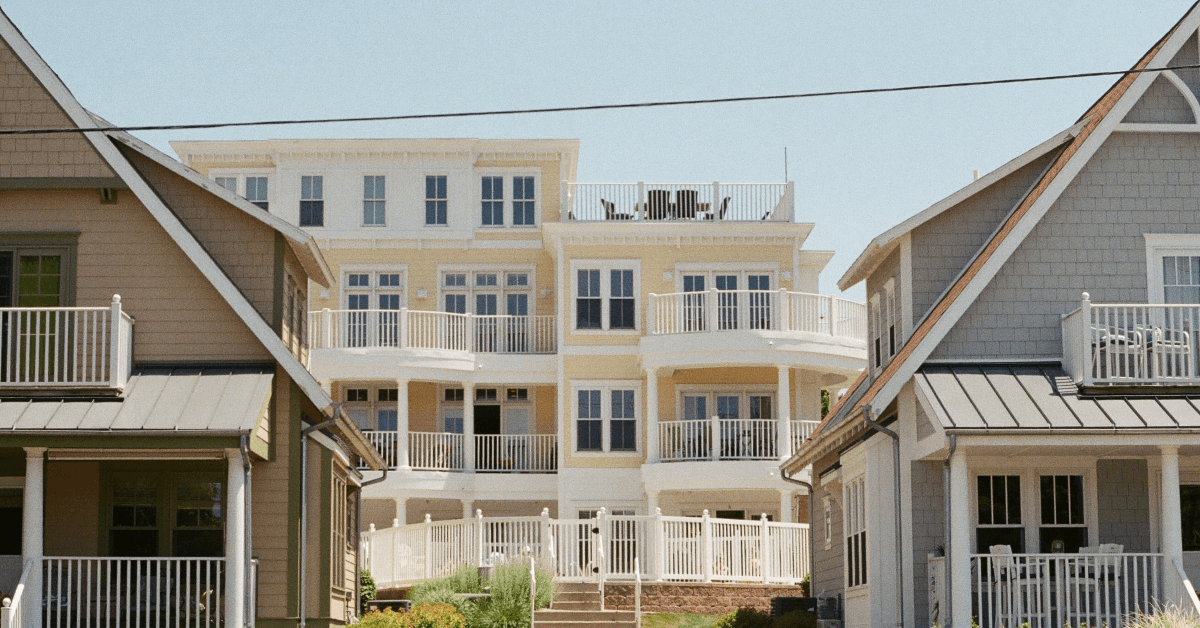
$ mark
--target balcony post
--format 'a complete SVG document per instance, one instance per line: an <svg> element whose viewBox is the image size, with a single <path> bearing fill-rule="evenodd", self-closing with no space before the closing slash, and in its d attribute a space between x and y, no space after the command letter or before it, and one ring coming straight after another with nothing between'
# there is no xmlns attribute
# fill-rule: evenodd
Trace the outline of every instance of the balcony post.
<svg viewBox="0 0 1200 628"><path fill-rule="evenodd" d="M398 349L404 349L408 347L409 312L408 308L405 307L400 309L397 345Z"/></svg>
<svg viewBox="0 0 1200 628"><path fill-rule="evenodd" d="M663 568L665 552L664 547L664 526L661 508L657 507L657 492L651 498L653 506L654 517L652 533L653 539L652 550L650 554L651 558L650 573L651 578L657 582L661 582L663 578Z"/></svg>
<svg viewBox="0 0 1200 628"><path fill-rule="evenodd" d="M245 591L246 505L245 492L246 486L242 452L237 448L226 449L227 473L225 532L225 551L226 573L225 591L226 607L226 625L230 628L242 628L245 624Z"/></svg>
<svg viewBox="0 0 1200 628"><path fill-rule="evenodd" d="M571 210L572 193L571 184L568 180L564 179L560 181L560 214L559 218L562 223L568 221Z"/></svg>
<svg viewBox="0 0 1200 628"><path fill-rule="evenodd" d="M720 416L717 414L713 414L710 419L710 437L709 441L710 447L710 458L714 461L719 461L722 449L723 441L723 436L721 432Z"/></svg>
<svg viewBox="0 0 1200 628"><path fill-rule="evenodd" d="M397 407L396 442L396 454L395 467L406 469L411 468L411 463L409 455L409 379L397 379Z"/></svg>
<svg viewBox="0 0 1200 628"><path fill-rule="evenodd" d="M407 503L407 498L394 498L395 511L394 524L396 527L407 524L407 511L406 507ZM404 521L404 524L399 523Z"/></svg>
<svg viewBox="0 0 1200 628"><path fill-rule="evenodd" d="M646 311L646 325L647 335L655 335L656 331L657 301L657 293L649 293Z"/></svg>
<svg viewBox="0 0 1200 628"><path fill-rule="evenodd" d="M463 415L464 471L473 473L476 469L476 444L474 420L474 383L463 382L463 389L464 398L463 403Z"/></svg>
<svg viewBox="0 0 1200 628"><path fill-rule="evenodd" d="M831 295L822 298L827 299L827 313L829 321L829 332L831 336L835 337L838 335L837 320L835 309L836 305L836 299Z"/></svg>
<svg viewBox="0 0 1200 628"><path fill-rule="evenodd" d="M550 513L548 506L541 512L540 531L540 538L541 540L538 558L543 568L551 573L554 573L554 565L551 559L552 553L550 549L552 541L552 533Z"/></svg>
<svg viewBox="0 0 1200 628"><path fill-rule="evenodd" d="M478 561L477 566L481 567L485 566L484 523L482 509L477 509L475 515L475 524L476 546L478 554Z"/></svg>
<svg viewBox="0 0 1200 628"><path fill-rule="evenodd" d="M716 331L721 328L719 323L720 317L718 292L716 288L712 287L707 293L707 315L702 318L704 325L703 331Z"/></svg>
<svg viewBox="0 0 1200 628"><path fill-rule="evenodd" d="M1089 293L1085 292L1082 295L1080 316L1082 324L1078 327L1083 331L1076 340L1080 345L1080 355L1083 373L1083 386L1091 386L1094 382L1092 360L1092 353L1093 349L1091 345L1090 331L1093 325L1090 297ZM1096 364L1100 364L1100 358L1097 346Z"/></svg>
<svg viewBox="0 0 1200 628"><path fill-rule="evenodd" d="M333 328L332 313L330 308L322 308L321 319L321 343L311 343L313 349L324 348L333 348L336 346L333 339Z"/></svg>
<svg viewBox="0 0 1200 628"><path fill-rule="evenodd" d="M110 387L115 388L123 388L123 378L124 366L121 362L123 341L121 337L121 327L122 317L121 298L119 294L114 294L110 306L110 352L109 369Z"/></svg>
<svg viewBox="0 0 1200 628"><path fill-rule="evenodd" d="M646 220L648 217L648 210L646 200L646 190L644 181L637 181L637 202L635 206L641 215L641 220Z"/></svg>
<svg viewBox="0 0 1200 628"><path fill-rule="evenodd" d="M1179 456L1177 446L1161 446L1161 497L1160 501L1161 517L1161 534L1160 545L1164 560L1163 569L1163 591L1165 604L1181 605L1185 603L1182 584L1172 564L1176 561L1182 561L1183 554L1180 497Z"/></svg>
<svg viewBox="0 0 1200 628"><path fill-rule="evenodd" d="M466 314L464 319L465 335L464 340L465 344L464 349L467 352L476 352L476 347L475 340L477 333L476 327L479 321L474 314ZM447 347L452 350L455 347Z"/></svg>
<svg viewBox="0 0 1200 628"><path fill-rule="evenodd" d="M711 525L709 510L705 509L702 513L701 530L701 550L702 580L707 583L712 581L713 563L713 543Z"/></svg>
<svg viewBox="0 0 1200 628"><path fill-rule="evenodd" d="M780 489L780 523L795 523L796 514L793 508L793 492L789 489ZM811 530L812 522L808 522Z"/></svg>
<svg viewBox="0 0 1200 628"><path fill-rule="evenodd" d="M23 496L22 549L23 563L33 569L33 576L27 580L23 609L25 626L41 627L43 607L42 602L44 512L44 456L47 448L26 447L26 472Z"/></svg>
<svg viewBox="0 0 1200 628"><path fill-rule="evenodd" d="M777 393L778 419L778 434L775 445L775 456L781 459L786 459L792 454L791 447L792 440L791 427L792 414L791 403L792 399L791 386L791 372L790 367L781 364L778 368L778 388Z"/></svg>
<svg viewBox="0 0 1200 628"><path fill-rule="evenodd" d="M431 514L426 513L424 520L424 578L428 579L432 578L433 571L432 530Z"/></svg>
<svg viewBox="0 0 1200 628"><path fill-rule="evenodd" d="M767 517L766 513L761 513L760 520L760 548L759 548L761 579L763 584L768 584L770 580L771 566L770 558L773 553L769 548L770 536Z"/></svg>
<svg viewBox="0 0 1200 628"><path fill-rule="evenodd" d="M717 215L722 202L720 195L720 186L719 182L715 181L712 184L712 201L710 207L710 217L715 220L717 219Z"/></svg>
<svg viewBox="0 0 1200 628"><path fill-rule="evenodd" d="M648 463L655 463L660 462L659 421L658 378L657 368L646 369L646 405L647 445L646 458Z"/></svg>

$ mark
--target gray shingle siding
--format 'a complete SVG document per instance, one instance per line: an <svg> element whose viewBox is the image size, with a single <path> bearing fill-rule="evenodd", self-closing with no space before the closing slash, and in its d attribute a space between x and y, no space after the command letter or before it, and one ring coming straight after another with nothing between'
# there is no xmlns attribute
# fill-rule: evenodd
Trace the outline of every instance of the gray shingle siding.
<svg viewBox="0 0 1200 628"><path fill-rule="evenodd" d="M928 555L940 546L944 548L944 499L943 464L936 461L912 461L911 466L912 496L912 566L915 615L915 626L928 626Z"/></svg>
<svg viewBox="0 0 1200 628"><path fill-rule="evenodd" d="M1073 181L932 354L934 358L973 359L1016 359L1030 357L1061 357L1061 315L1078 307L1082 292L1089 292L1094 303L1140 303L1148 300L1144 233L1200 233L1200 137L1189 134L1141 133L1114 133Z"/></svg>
<svg viewBox="0 0 1200 628"><path fill-rule="evenodd" d="M1125 552L1151 552L1147 530L1150 530L1148 465L1145 459L1103 459L1097 461L1098 530L1099 538L1090 543L1121 543Z"/></svg>
<svg viewBox="0 0 1200 628"><path fill-rule="evenodd" d="M1173 67L1185 65L1194 65L1200 62L1200 52L1197 47L1197 37L1194 33L1183 46L1169 65ZM1200 69L1191 69L1175 70L1175 72L1194 93L1200 94Z"/></svg>
<svg viewBox="0 0 1200 628"><path fill-rule="evenodd" d="M843 568L843 554L842 503L841 484L827 479L824 485L818 487L814 478L814 494L815 504L814 513L816 520L813 524L813 539L814 543L813 568L811 591L813 595L833 595L844 591ZM832 530L830 549L825 550L824 519L824 498L827 495L831 496ZM838 459L836 454L831 454L813 464L814 473L819 473L834 464Z"/></svg>
<svg viewBox="0 0 1200 628"><path fill-rule="evenodd" d="M1194 117L1187 102L1176 87L1164 77L1160 76L1152 84L1122 122L1135 123L1194 123Z"/></svg>
<svg viewBox="0 0 1200 628"><path fill-rule="evenodd" d="M914 325L924 316L951 282L973 257L1003 219L1026 194L1057 151L1027 165L913 230L912 235L912 289Z"/></svg>

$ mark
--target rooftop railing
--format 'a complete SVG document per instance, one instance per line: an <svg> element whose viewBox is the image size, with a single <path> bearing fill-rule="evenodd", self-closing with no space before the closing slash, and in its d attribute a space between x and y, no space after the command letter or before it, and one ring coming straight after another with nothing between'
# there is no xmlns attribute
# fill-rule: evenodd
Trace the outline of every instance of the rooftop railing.
<svg viewBox="0 0 1200 628"><path fill-rule="evenodd" d="M562 221L768 221L791 222L794 217L794 183L788 183L617 183L573 183L567 182Z"/></svg>

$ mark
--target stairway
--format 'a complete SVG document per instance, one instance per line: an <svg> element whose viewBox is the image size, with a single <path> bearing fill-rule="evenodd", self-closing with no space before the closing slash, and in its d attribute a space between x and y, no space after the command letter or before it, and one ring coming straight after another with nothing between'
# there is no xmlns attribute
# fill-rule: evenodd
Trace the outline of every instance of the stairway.
<svg viewBox="0 0 1200 628"><path fill-rule="evenodd" d="M534 613L533 624L534 628L634 628L636 622L635 611L602 611L599 585L595 583L559 583L557 594L549 609L538 610Z"/></svg>

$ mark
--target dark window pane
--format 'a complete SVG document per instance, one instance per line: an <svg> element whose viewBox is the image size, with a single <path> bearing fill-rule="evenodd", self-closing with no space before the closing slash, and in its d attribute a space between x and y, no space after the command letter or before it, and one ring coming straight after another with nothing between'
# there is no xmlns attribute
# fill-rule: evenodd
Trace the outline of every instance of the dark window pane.
<svg viewBox="0 0 1200 628"><path fill-rule="evenodd" d="M158 532L154 530L111 530L109 540L109 556L116 556L141 557L158 555Z"/></svg>
<svg viewBox="0 0 1200 628"><path fill-rule="evenodd" d="M610 425L611 438L610 451L632 451L636 450L636 422L632 420L611 420Z"/></svg>
<svg viewBox="0 0 1200 628"><path fill-rule="evenodd" d="M1082 476L1076 475L1069 476L1070 496L1070 523L1075 524L1084 524L1083 505L1083 499Z"/></svg>
<svg viewBox="0 0 1200 628"><path fill-rule="evenodd" d="M976 553L989 554L989 547L996 545L1008 545L1014 553L1023 553L1025 549L1025 532L1023 528L978 528L976 532L977 544Z"/></svg>
<svg viewBox="0 0 1200 628"><path fill-rule="evenodd" d="M636 327L635 316L635 303L634 299L620 299L614 298L610 300L610 329L633 329Z"/></svg>
<svg viewBox="0 0 1200 628"><path fill-rule="evenodd" d="M223 541L225 533L221 530L176 530L174 534L173 544L174 548L173 555L183 557L218 557L224 555Z"/></svg>
<svg viewBox="0 0 1200 628"><path fill-rule="evenodd" d="M1185 485L1180 487L1182 538L1184 551L1200 551L1200 486L1192 485Z"/></svg>
<svg viewBox="0 0 1200 628"><path fill-rule="evenodd" d="M1080 547L1088 546L1088 531L1086 527L1041 527L1039 531L1039 553L1051 553L1054 540L1063 540L1064 552L1068 554L1077 554Z"/></svg>
<svg viewBox="0 0 1200 628"><path fill-rule="evenodd" d="M1008 505L1007 509L1008 515L1008 524L1021 524L1021 518L1020 476L1007 476L1007 493Z"/></svg>
<svg viewBox="0 0 1200 628"><path fill-rule="evenodd" d="M991 489L990 476L978 476L977 482L978 523L982 525L988 525L993 523L992 516Z"/></svg>
<svg viewBox="0 0 1200 628"><path fill-rule="evenodd" d="M1054 480L1053 476L1041 476L1040 481L1041 505L1041 516L1043 524L1054 524Z"/></svg>
<svg viewBox="0 0 1200 628"><path fill-rule="evenodd" d="M577 299L577 329L600 329L602 326L602 319L601 312L602 304L601 299L582 299Z"/></svg>
<svg viewBox="0 0 1200 628"><path fill-rule="evenodd" d="M1071 523L1070 512L1070 494L1068 476L1054 476L1054 484L1055 522L1062 524L1067 524Z"/></svg>
<svg viewBox="0 0 1200 628"><path fill-rule="evenodd" d="M601 429L602 421L598 420L579 420L577 423L577 449L580 451L602 451L602 436Z"/></svg>

